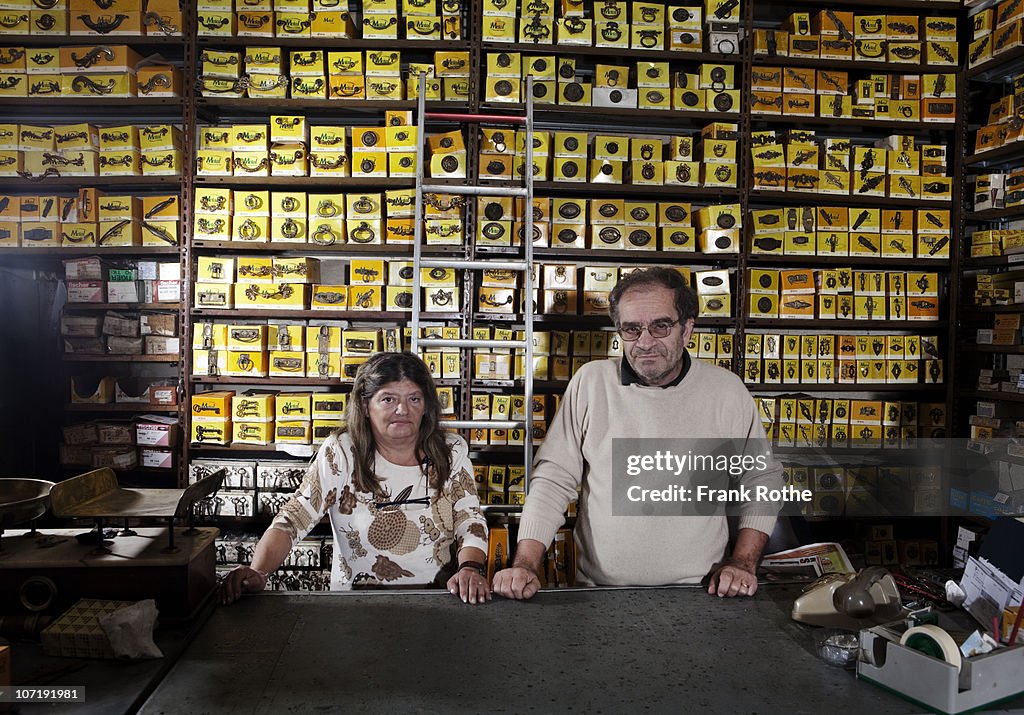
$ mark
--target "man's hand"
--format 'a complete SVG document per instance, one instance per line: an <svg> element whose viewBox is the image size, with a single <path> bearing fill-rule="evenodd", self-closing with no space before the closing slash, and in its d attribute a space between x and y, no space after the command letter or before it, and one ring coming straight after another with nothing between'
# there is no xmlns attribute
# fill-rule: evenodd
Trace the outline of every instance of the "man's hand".
<svg viewBox="0 0 1024 715"><path fill-rule="evenodd" d="M228 605L237 600L244 593L259 592L264 590L267 584L267 574L243 565L237 567L228 573L219 585L219 599L221 604Z"/></svg>
<svg viewBox="0 0 1024 715"><path fill-rule="evenodd" d="M756 593L758 586L756 575L753 571L741 566L727 562L716 567L711 574L708 593L712 595L716 594L720 597L752 596Z"/></svg>
<svg viewBox="0 0 1024 715"><path fill-rule="evenodd" d="M447 588L451 594L461 599L463 603L477 604L491 600L491 592L488 586L486 578L475 568L463 568L456 572L447 583Z"/></svg>
<svg viewBox="0 0 1024 715"><path fill-rule="evenodd" d="M502 597L523 600L532 598L540 588L540 582L535 572L529 569L514 566L497 572L493 580L493 591Z"/></svg>

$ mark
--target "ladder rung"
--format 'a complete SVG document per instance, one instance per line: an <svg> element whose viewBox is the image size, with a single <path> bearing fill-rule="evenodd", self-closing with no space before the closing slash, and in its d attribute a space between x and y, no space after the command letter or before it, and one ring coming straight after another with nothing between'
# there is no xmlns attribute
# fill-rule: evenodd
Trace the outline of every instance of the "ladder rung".
<svg viewBox="0 0 1024 715"><path fill-rule="evenodd" d="M522 421L477 420L443 420L439 423L442 428L453 429L511 429L524 428L526 424Z"/></svg>
<svg viewBox="0 0 1024 715"><path fill-rule="evenodd" d="M446 347L469 348L494 348L499 349L503 348L518 349L526 350L527 346L526 341L513 341L478 339L454 339L432 338L422 338L417 341L418 346L423 347Z"/></svg>
<svg viewBox="0 0 1024 715"><path fill-rule="evenodd" d="M471 270L499 270L526 271L528 268L528 263L521 261L465 261L441 259L422 259L420 262L421 267L428 268L447 268Z"/></svg>
<svg viewBox="0 0 1024 715"><path fill-rule="evenodd" d="M455 185L423 185L421 190L425 193L432 193L466 195L475 196L502 196L527 197L527 189L522 187L486 187Z"/></svg>

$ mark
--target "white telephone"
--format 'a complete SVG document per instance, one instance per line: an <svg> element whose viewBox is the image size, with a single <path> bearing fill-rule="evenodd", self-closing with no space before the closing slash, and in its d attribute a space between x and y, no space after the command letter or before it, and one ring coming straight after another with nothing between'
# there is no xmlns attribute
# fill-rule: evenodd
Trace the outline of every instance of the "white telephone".
<svg viewBox="0 0 1024 715"><path fill-rule="evenodd" d="M831 574L823 576L805 588L801 596L794 603L791 616L794 620L811 625L854 630L895 620L901 617L904 611L896 583L888 571L880 567L868 567L855 574Z"/></svg>

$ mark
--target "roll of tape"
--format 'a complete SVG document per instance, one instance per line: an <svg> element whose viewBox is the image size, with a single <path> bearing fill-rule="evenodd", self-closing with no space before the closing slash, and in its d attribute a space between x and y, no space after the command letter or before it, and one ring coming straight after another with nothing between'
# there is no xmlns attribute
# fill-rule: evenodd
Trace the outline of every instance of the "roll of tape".
<svg viewBox="0 0 1024 715"><path fill-rule="evenodd" d="M936 625L926 624L908 629L900 639L900 644L946 662L960 670L962 666L962 657L959 647L953 638L944 630Z"/></svg>

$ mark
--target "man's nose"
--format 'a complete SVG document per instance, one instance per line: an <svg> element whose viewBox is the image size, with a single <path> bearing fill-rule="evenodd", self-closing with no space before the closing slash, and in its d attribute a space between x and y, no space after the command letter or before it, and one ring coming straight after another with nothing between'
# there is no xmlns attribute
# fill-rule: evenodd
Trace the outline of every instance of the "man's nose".
<svg viewBox="0 0 1024 715"><path fill-rule="evenodd" d="M657 339L653 337L648 329L643 329L637 341L638 345L642 348L647 348L656 344L657 344Z"/></svg>

